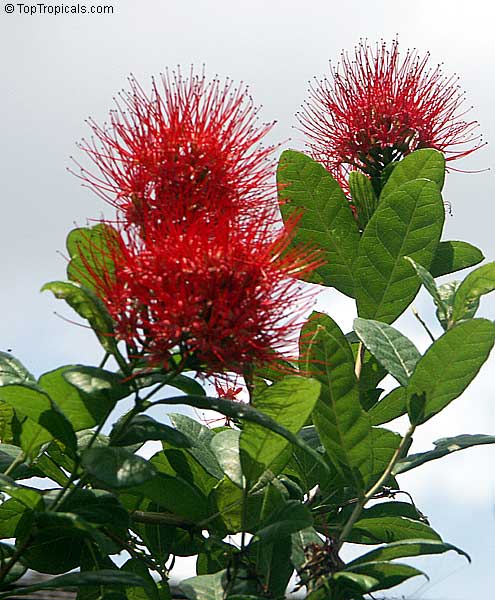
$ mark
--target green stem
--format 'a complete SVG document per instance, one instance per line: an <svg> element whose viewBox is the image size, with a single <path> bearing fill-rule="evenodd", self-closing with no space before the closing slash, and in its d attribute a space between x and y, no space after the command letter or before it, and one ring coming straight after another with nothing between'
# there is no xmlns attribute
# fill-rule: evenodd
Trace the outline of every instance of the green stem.
<svg viewBox="0 0 495 600"><path fill-rule="evenodd" d="M17 456L10 464L4 472L3 475L5 476L9 476L12 471L19 465L23 463L27 456L23 453L25 452L20 452Z"/></svg>
<svg viewBox="0 0 495 600"><path fill-rule="evenodd" d="M373 498L377 492L381 489L392 473L394 467L401 456L403 451L407 446L417 426L411 425L395 451L387 467L378 480L365 494L362 499L358 502L341 532L337 544L337 550L340 549L354 526L367 502Z"/></svg>
<svg viewBox="0 0 495 600"><path fill-rule="evenodd" d="M429 336L433 343L436 341L433 335L429 329L426 323L421 317L414 307L412 307L412 310L413 314L423 327Z"/></svg>

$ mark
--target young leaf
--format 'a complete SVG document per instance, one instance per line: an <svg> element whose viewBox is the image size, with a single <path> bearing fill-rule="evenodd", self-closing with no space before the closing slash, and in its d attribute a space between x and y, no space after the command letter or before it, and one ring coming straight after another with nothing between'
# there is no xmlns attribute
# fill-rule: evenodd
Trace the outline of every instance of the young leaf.
<svg viewBox="0 0 495 600"><path fill-rule="evenodd" d="M301 348L304 353L307 367L322 384L320 398L313 413L313 421L330 460L340 472L352 473L353 485L360 489L364 479L368 476L372 467L371 425L369 419L360 404L358 383L354 371L354 362L351 347L337 324L328 316L321 313L313 313L301 332ZM356 471L360 472L361 477L356 477Z"/></svg>
<svg viewBox="0 0 495 600"><path fill-rule="evenodd" d="M282 380L265 389L255 400L254 407L293 433L297 433L303 426L312 412L319 395L320 389L319 383L313 379L291 376L287 376ZM243 474L252 484L259 478L266 470L279 471L286 465L277 460L281 454L288 446L288 441L270 430L258 424L247 422L242 429L239 441Z"/></svg>
<svg viewBox="0 0 495 600"><path fill-rule="evenodd" d="M119 235L116 230L106 223L100 223L92 227L76 228L67 235L66 246L71 259L67 267L67 275L70 280L78 283L94 291L95 283L93 275L108 277L113 275L114 269L112 258L112 245L117 250L119 246Z"/></svg>
<svg viewBox="0 0 495 600"><path fill-rule="evenodd" d="M477 301L481 296L495 290L495 262L492 262L476 269L469 274L460 285L455 295L452 316L452 320L455 322L468 317L466 317L472 303Z"/></svg>
<svg viewBox="0 0 495 600"><path fill-rule="evenodd" d="M339 185L324 167L303 153L287 150L282 153L277 173L282 216L286 220L295 213L301 215L293 244L307 244L321 248L327 264L317 269L317 283L334 287L350 297L354 297L353 261L356 255L359 241L359 231L348 201Z"/></svg>
<svg viewBox="0 0 495 600"><path fill-rule="evenodd" d="M226 571L221 571L214 574L197 576L183 580L180 584L180 588L187 598L191 600L224 600L224 593L223 580L226 574Z"/></svg>
<svg viewBox="0 0 495 600"><path fill-rule="evenodd" d="M356 293L359 316L370 319L391 323L404 311L416 295L420 285L410 264L403 260L406 255L425 266L429 267L439 242L444 220L444 208L442 198L438 187L434 182L423 179L407 182L396 190L383 198L366 228L360 241L358 256L355 263Z"/></svg>
<svg viewBox="0 0 495 600"><path fill-rule="evenodd" d="M401 459L394 468L394 474L402 473L410 470L432 460L438 459L463 449L486 444L495 444L495 436L480 434L469 435L465 434L452 437L439 439L433 442L435 449L428 451L409 455Z"/></svg>
<svg viewBox="0 0 495 600"><path fill-rule="evenodd" d="M110 447L93 447L84 451L82 455L82 465L88 473L99 481L113 488L120 489L140 485L155 475L156 471L150 462L122 448Z"/></svg>
<svg viewBox="0 0 495 600"><path fill-rule="evenodd" d="M488 356L493 346L495 338L495 324L485 319L474 319L460 323L450 329L432 344L425 354L419 361L407 387L408 406L411 422L418 424L425 422L440 411L463 392L476 375ZM414 415L414 398L424 398L424 405L419 413Z"/></svg>
<svg viewBox="0 0 495 600"><path fill-rule="evenodd" d="M410 376L411 376L420 357L419 352L411 341L397 330L387 324L372 320L358 318L354 320L354 329L361 340L369 351L401 385L406 386Z"/></svg>
<svg viewBox="0 0 495 600"><path fill-rule="evenodd" d="M435 254L430 268L430 272L433 277L438 277L458 271L475 265L481 262L484 258L482 252L477 248L467 242L457 241L444 241L439 243L437 250Z"/></svg>
<svg viewBox="0 0 495 600"><path fill-rule="evenodd" d="M56 298L63 299L83 318L89 322L104 349L111 354L115 354L117 350L115 335L113 328L113 322L104 304L98 296L90 289L86 288L75 282L54 281L46 284L42 287L41 291L50 290Z"/></svg>
<svg viewBox="0 0 495 600"><path fill-rule="evenodd" d="M427 179L435 182L440 191L443 187L445 176L445 158L439 151L432 149L420 149L413 152L397 163L381 192L380 202L387 196L395 192L405 183L418 179Z"/></svg>

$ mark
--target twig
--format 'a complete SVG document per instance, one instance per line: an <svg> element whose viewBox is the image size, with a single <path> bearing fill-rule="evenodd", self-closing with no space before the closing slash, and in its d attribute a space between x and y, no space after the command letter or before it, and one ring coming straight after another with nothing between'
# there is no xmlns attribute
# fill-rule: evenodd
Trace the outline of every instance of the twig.
<svg viewBox="0 0 495 600"><path fill-rule="evenodd" d="M414 307L412 307L412 310L413 314L423 327L429 336L433 343L434 341L435 343L435 339L425 322L421 317Z"/></svg>

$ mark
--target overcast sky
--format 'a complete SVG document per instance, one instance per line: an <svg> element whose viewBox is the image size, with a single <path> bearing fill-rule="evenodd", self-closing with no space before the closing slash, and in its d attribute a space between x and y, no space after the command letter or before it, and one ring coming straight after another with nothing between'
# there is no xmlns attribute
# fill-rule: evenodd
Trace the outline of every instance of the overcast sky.
<svg viewBox="0 0 495 600"><path fill-rule="evenodd" d="M144 83L168 66L206 63L207 73L249 82L256 104L263 104L262 120L278 120L271 141L293 138L292 147L303 147L292 116L306 96L308 79L327 73L329 59L337 60L342 48L351 49L361 38L390 40L398 33L401 50L416 46L421 54L430 50L432 63L443 62L445 74L458 73L488 146L458 165L470 170L493 169L477 174L451 173L448 178L444 197L452 204L453 216L448 217L444 239L463 239L478 245L489 259L494 259L495 86L493 75L495 44L493 33L495 7L489 1L426 0L381 2L314 0L310 2L251 0L243 3L221 0L99 0L114 6L114 15L20 15L17 3L13 14L7 14L0 0L1 85L0 112L2 116L0 173L2 205L0 236L2 291L0 298L0 347L11 350L36 374L74 361L93 365L101 358L90 332L66 323L53 314L54 309L71 318L69 311L47 294L38 294L45 281L64 278L65 262L56 252L64 250L65 235L71 227L110 210L66 171L76 140L89 133L83 121L89 115L102 123L112 105L112 96L125 85L130 72ZM460 600L486 596L493 584L493 561L495 554L495 500L494 449L486 447L462 452L401 479L403 485L413 490L418 506L447 541L461 546L473 556L473 566L454 556L436 557L423 563L432 578L425 586L419 579L391 593L408 598ZM494 393L488 374L494 365L493 356L467 394L430 422L416 436L417 450L427 449L433 439L463 433L495 433ZM326 292L318 303L348 330L354 316L352 302L334 292ZM397 323L424 350L429 342L410 314ZM428 299L420 295L415 305L425 317L434 313ZM481 315L495 318L494 297L482 301Z"/></svg>

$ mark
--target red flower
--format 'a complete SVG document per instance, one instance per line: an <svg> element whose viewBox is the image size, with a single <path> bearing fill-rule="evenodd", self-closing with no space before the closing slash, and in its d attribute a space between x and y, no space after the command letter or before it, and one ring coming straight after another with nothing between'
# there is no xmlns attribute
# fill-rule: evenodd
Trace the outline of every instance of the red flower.
<svg viewBox="0 0 495 600"><path fill-rule="evenodd" d="M404 59L400 60L397 40L393 40L390 50L385 43L377 46L375 52L366 44L361 43L356 47L354 61L343 52L340 65L332 71L330 81L326 78L310 87L310 98L297 117L309 139L307 146L313 158L319 161L341 182L345 183L350 169L358 169L372 176L379 176L386 165L419 148L434 148L446 153L447 160L454 160L470 154L481 146L480 138L473 133L478 123L462 119L467 111L461 108L464 98L455 77L445 78L439 66L432 68L427 67L429 55L421 58L413 51L408 51Z"/></svg>
<svg viewBox="0 0 495 600"><path fill-rule="evenodd" d="M258 143L273 125L257 125L257 110L243 85L236 89L230 80L223 83L216 79L208 83L203 74L196 76L192 69L189 78L183 78L182 73L162 75L162 89L153 81L151 95L147 95L134 78L130 79L130 93L123 92L116 101L117 109L110 113L110 124L100 127L90 119L93 136L90 142L84 140L80 146L89 156L97 168L94 173L83 167L79 176L99 195L122 212L127 223L142 225L144 211L153 211L155 222L188 223L199 218L212 222L242 218L273 199L273 191L269 181L273 174L270 156L274 147L263 148Z"/></svg>
<svg viewBox="0 0 495 600"><path fill-rule="evenodd" d="M275 359L274 349L284 353L297 336L303 314L314 294L306 290L296 278L322 263L316 252L301 250L287 250L296 222L289 223L286 229L274 234L271 222L252 220L249 228L236 228L221 224L213 227L199 219L185 231L180 225L170 225L167 236L160 237L149 231L155 224L149 221L144 239L155 238L155 244L147 244L140 235L125 239L126 233L120 235L120 245L110 244L111 257L104 256L105 265L110 257L113 268L104 270L97 267L92 273L96 288L116 323L116 331L136 356L144 356L151 365L166 365L172 353L179 352L190 366L209 375L229 371L241 373L252 363L271 364Z"/></svg>

